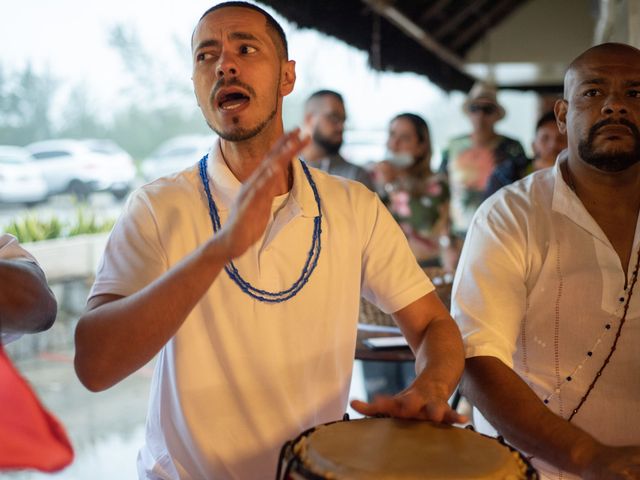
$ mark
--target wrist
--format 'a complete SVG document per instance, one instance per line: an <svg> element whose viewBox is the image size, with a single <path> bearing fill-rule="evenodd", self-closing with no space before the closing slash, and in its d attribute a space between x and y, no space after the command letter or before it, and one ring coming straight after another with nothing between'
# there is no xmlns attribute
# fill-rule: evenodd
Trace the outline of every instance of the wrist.
<svg viewBox="0 0 640 480"><path fill-rule="evenodd" d="M201 255L206 262L210 264L214 264L218 263L222 265L225 265L233 259L233 255L230 243L227 238L224 232L219 232L207 241L201 248Z"/></svg>
<svg viewBox="0 0 640 480"><path fill-rule="evenodd" d="M570 457L571 469L582 477L587 472L593 468L598 461L598 458L602 456L607 447L601 444L586 434L574 442L570 450Z"/></svg>

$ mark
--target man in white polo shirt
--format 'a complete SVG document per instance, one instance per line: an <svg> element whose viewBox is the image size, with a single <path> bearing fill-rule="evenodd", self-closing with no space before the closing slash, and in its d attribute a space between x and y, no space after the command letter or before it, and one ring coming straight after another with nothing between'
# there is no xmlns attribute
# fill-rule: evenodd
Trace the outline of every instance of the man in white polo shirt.
<svg viewBox="0 0 640 480"><path fill-rule="evenodd" d="M20 246L16 238L8 234L1 234L0 239L0 338L3 344L14 340L24 333L33 333L46 330L51 327L56 317L57 306L55 298L47 284L44 274L32 256Z"/></svg>
<svg viewBox="0 0 640 480"><path fill-rule="evenodd" d="M640 479L640 288L638 274L640 259L640 50L624 44L605 44L591 48L572 62L565 77L564 99L556 103L555 112L560 131L567 134L568 148L551 169L541 170L493 195L479 208L469 231L454 282L452 312L462 329L467 358L462 391L506 440L530 455L545 479Z"/></svg>
<svg viewBox="0 0 640 480"><path fill-rule="evenodd" d="M145 186L133 195L112 233L88 303L88 310L76 328L76 370L82 382L93 391L104 390L134 372L159 353L152 386L145 444L138 461L140 479L261 479L274 477L279 449L285 441L314 425L340 419L345 410L352 370L360 294L394 315L417 356L418 377L413 385L396 397L379 399L371 405L356 401L354 407L367 414L379 413L449 422L462 420L446 403L463 369L462 345L458 330L413 257L403 235L376 195L360 184L311 169L295 158L308 141L300 139L297 131L283 135L282 100L295 86L295 64L287 58L286 40L280 26L263 9L241 2L230 2L208 9L198 23L192 37L194 90L205 119L221 140L193 167Z"/></svg>

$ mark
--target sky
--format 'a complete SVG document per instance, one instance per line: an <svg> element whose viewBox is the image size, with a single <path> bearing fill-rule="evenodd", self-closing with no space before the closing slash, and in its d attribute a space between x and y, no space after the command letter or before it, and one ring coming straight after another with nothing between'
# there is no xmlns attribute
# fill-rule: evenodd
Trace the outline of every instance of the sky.
<svg viewBox="0 0 640 480"><path fill-rule="evenodd" d="M98 108L108 116L109 109L125 100L125 88L130 78L117 53L108 43L108 32L117 24L137 31L144 45L182 81L189 83L190 74L188 40L200 14L216 2L208 0L113 0L109 2L86 0L4 0L5 4L0 19L0 65L7 71L21 69L29 62L39 72L48 71L60 79L63 91L77 85L85 85ZM367 54L334 39L310 30L300 30L283 20L283 26L289 38L290 55L297 63L297 83L291 101L301 101L311 92L320 88L330 88L341 92L345 98L348 116L347 130L373 132L371 138L383 138L389 118L403 111L415 112L425 117L430 124L437 149L445 148L448 138L467 132L470 127L460 108L465 96L458 91L447 95L425 77L412 74L376 73L367 66ZM533 94L506 92L499 97L508 109L507 117L498 126L498 130L521 140L526 149L531 141L536 106ZM295 112L285 119L285 125L290 128L300 122L302 114ZM59 100L60 108L65 101L63 94ZM140 98L134 100L142 102L150 99Z"/></svg>

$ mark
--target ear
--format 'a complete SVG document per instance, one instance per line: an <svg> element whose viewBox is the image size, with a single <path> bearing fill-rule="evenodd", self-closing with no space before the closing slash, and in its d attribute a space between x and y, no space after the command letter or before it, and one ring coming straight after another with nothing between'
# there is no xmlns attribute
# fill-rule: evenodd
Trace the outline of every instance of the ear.
<svg viewBox="0 0 640 480"><path fill-rule="evenodd" d="M568 101L564 99L560 99L562 100L557 100L554 106L554 111L556 118L558 129L564 136L567 132L566 122L566 118L568 107Z"/></svg>
<svg viewBox="0 0 640 480"><path fill-rule="evenodd" d="M310 112L306 112L303 117L303 124L305 127L309 127L313 122L313 120L315 116L314 114Z"/></svg>
<svg viewBox="0 0 640 480"><path fill-rule="evenodd" d="M289 60L283 64L282 68L282 72L280 84L280 92L283 97L286 96L292 92L295 84L296 79L295 66L295 61Z"/></svg>

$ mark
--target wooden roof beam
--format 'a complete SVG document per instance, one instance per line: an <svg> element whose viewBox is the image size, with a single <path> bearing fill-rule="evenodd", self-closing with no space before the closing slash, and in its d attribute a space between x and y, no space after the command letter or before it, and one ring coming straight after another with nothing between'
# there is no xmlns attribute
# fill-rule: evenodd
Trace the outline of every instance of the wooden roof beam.
<svg viewBox="0 0 640 480"><path fill-rule="evenodd" d="M484 21L478 21L466 29L451 42L451 49L456 51L467 43L471 39L481 31L490 27L496 18L503 14L504 11L509 9L513 4L512 0L503 0L492 9L484 17Z"/></svg>
<svg viewBox="0 0 640 480"><path fill-rule="evenodd" d="M421 14L419 22L424 23L435 17L442 12L445 7L449 4L451 0L436 0L432 5Z"/></svg>
<svg viewBox="0 0 640 480"><path fill-rule="evenodd" d="M366 4L374 11L385 18L408 36L413 39L426 49L431 52L445 62L460 71L464 71L464 63L462 59L454 53L445 47L427 33L418 25L389 3L388 0L361 0Z"/></svg>
<svg viewBox="0 0 640 480"><path fill-rule="evenodd" d="M434 37L437 39L441 39L459 26L462 22L468 18L475 12L481 11L487 0L479 0L468 3L469 4L446 22L441 25L434 33Z"/></svg>

